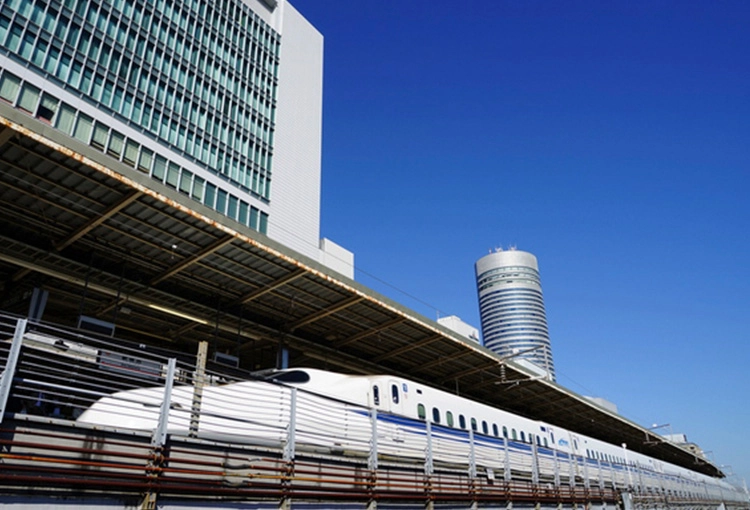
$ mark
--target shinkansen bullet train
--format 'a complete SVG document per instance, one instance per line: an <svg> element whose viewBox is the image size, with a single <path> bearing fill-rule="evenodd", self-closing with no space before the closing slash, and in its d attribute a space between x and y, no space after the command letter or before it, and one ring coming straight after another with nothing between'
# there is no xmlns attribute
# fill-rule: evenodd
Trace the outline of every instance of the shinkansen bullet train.
<svg viewBox="0 0 750 510"><path fill-rule="evenodd" d="M750 501L746 492L724 481L592 438L538 421L529 419L396 376L354 376L313 369L292 369L270 372L262 379L205 387L198 393L193 386L175 386L172 391L168 430L172 434L190 434L235 442L286 443L293 422L295 448L344 452L349 455L368 455L374 433L377 439L377 453L383 457L424 459L428 451L433 461L456 465L466 465L471 451L477 468L490 477L509 477L536 480L544 483L597 484L709 501L732 501L746 504ZM148 430L156 429L165 388L148 388L119 392L99 399L79 417L77 421L103 426Z"/></svg>

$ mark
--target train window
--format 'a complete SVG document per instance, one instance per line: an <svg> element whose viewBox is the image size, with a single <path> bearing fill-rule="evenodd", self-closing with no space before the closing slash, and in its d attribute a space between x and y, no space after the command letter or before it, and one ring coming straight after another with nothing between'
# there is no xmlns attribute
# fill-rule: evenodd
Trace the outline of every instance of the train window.
<svg viewBox="0 0 750 510"><path fill-rule="evenodd" d="M544 447L548 447L549 445L548 446L548 441L547 437L544 437L543 440Z"/></svg>
<svg viewBox="0 0 750 510"><path fill-rule="evenodd" d="M471 420L471 429L476 432L477 431L478 431L477 421L476 419L472 417Z"/></svg>
<svg viewBox="0 0 750 510"><path fill-rule="evenodd" d="M482 422L482 428L483 434L488 435L489 433L488 425L486 421L484 419Z"/></svg>
<svg viewBox="0 0 750 510"><path fill-rule="evenodd" d="M495 437L499 437L499 430L497 424L492 423L494 424L492 426L493 434Z"/></svg>
<svg viewBox="0 0 750 510"><path fill-rule="evenodd" d="M396 384L392 384L391 388L392 394L392 400L394 404L398 404L399 402L399 392L398 385Z"/></svg>
<svg viewBox="0 0 750 510"><path fill-rule="evenodd" d="M380 404L380 397L379 386L375 385L373 387L373 402L375 406L379 406Z"/></svg>
<svg viewBox="0 0 750 510"><path fill-rule="evenodd" d="M426 420L426 410L424 405L420 403L419 403L417 407L418 411L418 418L422 420Z"/></svg>
<svg viewBox="0 0 750 510"><path fill-rule="evenodd" d="M435 423L439 424L440 422L440 412L438 408L434 407L432 411L433 421Z"/></svg>
<svg viewBox="0 0 750 510"><path fill-rule="evenodd" d="M502 429L503 433L503 437L508 438L508 431L507 426L503 426Z"/></svg>
<svg viewBox="0 0 750 510"><path fill-rule="evenodd" d="M513 440L517 440L517 433L515 429L513 429L515 428L511 429L511 437Z"/></svg>
<svg viewBox="0 0 750 510"><path fill-rule="evenodd" d="M521 431L520 434L521 442L526 442L525 432L523 431Z"/></svg>
<svg viewBox="0 0 750 510"><path fill-rule="evenodd" d="M466 429L466 421L464 415L459 415L459 425L461 429Z"/></svg>
<svg viewBox="0 0 750 510"><path fill-rule="evenodd" d="M454 425L454 419L453 414L451 411L447 411L446 414L446 418L447 424L449 427L453 427Z"/></svg>
<svg viewBox="0 0 750 510"><path fill-rule="evenodd" d="M539 436L535 436L536 441L537 445L537 446L541 446L541 440Z"/></svg>
<svg viewBox="0 0 750 510"><path fill-rule="evenodd" d="M554 433L550 433L552 445L553 444L554 446L555 442Z"/></svg>

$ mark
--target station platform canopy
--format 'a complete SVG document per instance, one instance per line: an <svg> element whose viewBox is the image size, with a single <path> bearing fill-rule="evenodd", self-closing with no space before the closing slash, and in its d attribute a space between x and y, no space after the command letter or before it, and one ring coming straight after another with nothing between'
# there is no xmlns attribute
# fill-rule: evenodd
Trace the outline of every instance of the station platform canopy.
<svg viewBox="0 0 750 510"><path fill-rule="evenodd" d="M222 216L178 191L95 149L57 131L40 121L0 102L0 310L26 315L34 288L49 291L43 321L74 327L82 316L115 325L117 338L194 354L199 341L208 341L212 351L238 356L242 367L250 371L276 367L281 350L288 352L288 366L321 368L348 373L377 374L392 373L605 441L713 476L724 476L718 467L703 457L556 384L539 378L511 360L503 360L492 352L364 286L282 246L262 234Z"/></svg>

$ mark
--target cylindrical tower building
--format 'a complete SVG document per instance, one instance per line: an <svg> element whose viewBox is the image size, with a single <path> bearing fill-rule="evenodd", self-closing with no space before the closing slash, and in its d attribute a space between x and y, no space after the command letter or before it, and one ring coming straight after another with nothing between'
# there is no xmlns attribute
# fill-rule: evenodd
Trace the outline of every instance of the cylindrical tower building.
<svg viewBox="0 0 750 510"><path fill-rule="evenodd" d="M486 347L502 356L513 356L530 361L548 373L550 378L554 381L555 375L537 260L533 254L512 249L506 251L498 250L483 257L476 262L475 267L483 340Z"/></svg>

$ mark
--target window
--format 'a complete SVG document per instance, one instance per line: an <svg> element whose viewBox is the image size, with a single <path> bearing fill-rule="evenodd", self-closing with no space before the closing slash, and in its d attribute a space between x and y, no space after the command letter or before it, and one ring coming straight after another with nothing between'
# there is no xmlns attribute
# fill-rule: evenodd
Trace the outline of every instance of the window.
<svg viewBox="0 0 750 510"><path fill-rule="evenodd" d="M21 79L8 72L5 72L0 81L0 97L12 104L14 103L17 97L20 87Z"/></svg>
<svg viewBox="0 0 750 510"><path fill-rule="evenodd" d="M499 437L499 430L497 424L493 423L492 428L493 434L495 437Z"/></svg>
<svg viewBox="0 0 750 510"><path fill-rule="evenodd" d="M420 403L417 407L418 413L418 417L421 421L426 419L426 410L424 405Z"/></svg>
<svg viewBox="0 0 750 510"><path fill-rule="evenodd" d="M465 430L466 428L466 421L464 415L459 415L459 426L460 428Z"/></svg>
<svg viewBox="0 0 750 510"><path fill-rule="evenodd" d="M138 169L146 173L150 172L152 164L153 156L153 151L144 147L142 147L139 159L138 165Z"/></svg>
<svg viewBox="0 0 750 510"><path fill-rule="evenodd" d="M59 113L56 120L56 128L68 135L70 135L76 118L76 111L71 107L64 103L61 104Z"/></svg>
<svg viewBox="0 0 750 510"><path fill-rule="evenodd" d="M226 205L228 193L224 190L220 189L218 191L216 204L215 208L219 213L225 214L226 210Z"/></svg>
<svg viewBox="0 0 750 510"><path fill-rule="evenodd" d="M437 424L441 423L441 416L439 408L433 407L432 412L432 421Z"/></svg>
<svg viewBox="0 0 750 510"><path fill-rule="evenodd" d="M42 100L38 108L37 113L37 117L42 120L50 124L53 124L54 118L58 108L59 100L45 93L42 97Z"/></svg>
<svg viewBox="0 0 750 510"><path fill-rule="evenodd" d="M517 440L517 433L515 428L511 429L511 436L512 440Z"/></svg>
<svg viewBox="0 0 750 510"><path fill-rule="evenodd" d="M193 174L189 171L184 169L183 170L180 177L180 183L179 190L185 194L189 194L191 187Z"/></svg>
<svg viewBox="0 0 750 510"><path fill-rule="evenodd" d="M153 178L158 180L163 181L166 173L166 169L167 163L166 159L161 156L157 154L155 157L154 162L152 174Z"/></svg>
<svg viewBox="0 0 750 510"><path fill-rule="evenodd" d="M475 433L478 429L477 421L476 419L472 417L471 420L471 428Z"/></svg>
<svg viewBox="0 0 750 510"><path fill-rule="evenodd" d="M525 432L521 430L520 435L521 442L526 442Z"/></svg>
<svg viewBox="0 0 750 510"><path fill-rule="evenodd" d="M40 94L40 89L29 84L30 83L25 83L22 88L19 97L17 106L22 109L31 114L33 114L36 110Z"/></svg>
<svg viewBox="0 0 750 510"><path fill-rule="evenodd" d="M488 425L486 421L484 420L482 420L482 430L483 434L488 435L489 433Z"/></svg>
<svg viewBox="0 0 750 510"><path fill-rule="evenodd" d="M503 426L502 428L503 436L504 438L508 438L508 431L507 426Z"/></svg>
<svg viewBox="0 0 750 510"><path fill-rule="evenodd" d="M449 427L453 427L454 425L454 417L452 412L451 411L447 411L446 414L446 420L447 424ZM420 391L421 393L421 390L417 390Z"/></svg>
<svg viewBox="0 0 750 510"><path fill-rule="evenodd" d="M128 139L125 146L125 151L123 157L123 162L130 166L134 168L138 153L138 144L132 140Z"/></svg>
<svg viewBox="0 0 750 510"><path fill-rule="evenodd" d="M399 396L399 392L398 385L396 384L392 384L391 387L392 402L395 404L398 404L400 400Z"/></svg>
<svg viewBox="0 0 750 510"><path fill-rule="evenodd" d="M90 139L93 125L93 119L86 115L81 113L78 117L75 128L73 134L74 137L83 142L88 144Z"/></svg>
<svg viewBox="0 0 750 510"><path fill-rule="evenodd" d="M373 402L375 406L379 406L380 404L380 397L379 386L374 384L373 389Z"/></svg>
<svg viewBox="0 0 750 510"><path fill-rule="evenodd" d="M107 141L108 131L108 127L99 122L97 122L94 128L94 132L91 141L91 145L99 150L103 151Z"/></svg>
<svg viewBox="0 0 750 510"><path fill-rule="evenodd" d="M124 135L113 130L111 134L107 151L109 155L119 159L120 155L121 155L124 143Z"/></svg>
<svg viewBox="0 0 750 510"><path fill-rule="evenodd" d="M168 168L166 178L166 184L173 188L177 188L179 179L180 167L174 163L170 162L168 165Z"/></svg>

